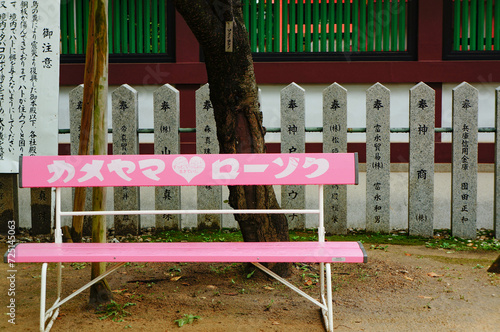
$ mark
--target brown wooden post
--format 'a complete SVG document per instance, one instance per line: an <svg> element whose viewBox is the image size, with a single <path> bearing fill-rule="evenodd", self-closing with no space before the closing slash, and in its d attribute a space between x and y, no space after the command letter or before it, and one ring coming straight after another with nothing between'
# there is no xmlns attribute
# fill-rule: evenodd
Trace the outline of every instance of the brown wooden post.
<svg viewBox="0 0 500 332"><path fill-rule="evenodd" d="M17 174L3 174L3 172L0 176L0 233L5 234L8 232L8 222L14 220L15 220L16 232L19 227L18 208Z"/></svg>

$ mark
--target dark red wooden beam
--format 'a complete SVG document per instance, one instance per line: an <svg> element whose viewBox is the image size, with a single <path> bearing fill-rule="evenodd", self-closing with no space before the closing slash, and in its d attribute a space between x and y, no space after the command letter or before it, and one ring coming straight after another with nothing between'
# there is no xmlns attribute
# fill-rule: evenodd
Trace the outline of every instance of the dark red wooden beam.
<svg viewBox="0 0 500 332"><path fill-rule="evenodd" d="M459 82L466 81L470 83L500 82L500 61L430 61L400 62L353 62L349 63L339 62L290 62L256 63L255 68L258 84L287 84L294 82L301 84L330 84L334 82L345 83L417 83L421 81L428 83L433 82ZM109 64L109 85L120 85L126 83L132 85L151 85L168 83L173 84L206 84L207 78L204 63L196 63L126 64ZM61 64L60 85L77 85L83 83L83 64Z"/></svg>

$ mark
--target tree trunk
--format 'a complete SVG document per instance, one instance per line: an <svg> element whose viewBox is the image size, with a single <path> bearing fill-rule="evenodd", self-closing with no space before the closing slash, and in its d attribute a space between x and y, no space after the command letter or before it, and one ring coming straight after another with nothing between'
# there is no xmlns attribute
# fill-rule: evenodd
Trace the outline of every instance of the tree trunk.
<svg viewBox="0 0 500 332"><path fill-rule="evenodd" d="M487 271L488 272L493 273L500 274L500 255L489 268Z"/></svg>
<svg viewBox="0 0 500 332"><path fill-rule="evenodd" d="M106 119L108 94L108 7L107 0L94 0L90 2L89 33L93 38L88 38L89 42L95 45L90 52L87 48L87 56L95 58L91 61L94 65L93 72L88 74L93 75L91 94L93 94L93 117L94 121L93 144L93 150L95 155L103 155L107 154L107 123ZM89 305L95 307L103 303L109 302L112 298L111 290L106 280L104 279L90 287ZM94 216L92 220L92 242L97 243L106 243L106 216ZM93 187L92 207L94 211L104 211L106 207L106 196L105 188L101 187ZM91 278L93 279L106 272L106 263L92 263Z"/></svg>
<svg viewBox="0 0 500 332"><path fill-rule="evenodd" d="M78 155L89 155L90 138L95 96L94 92L96 75L95 74L96 69L95 49L95 13L89 9L89 21L88 42L86 48L86 57L84 73L84 89L82 109L82 116L80 128L80 134ZM71 237L72 242L78 243L82 241L82 236L84 216L73 216L72 220ZM84 211L87 187L76 187L74 199L74 211Z"/></svg>
<svg viewBox="0 0 500 332"><path fill-rule="evenodd" d="M197 38L204 52L211 100L214 108L218 139L221 153L265 153L265 144L264 140L265 130L262 125L262 114L259 108L258 93L248 35L243 18L240 0L174 0L175 6ZM287 221L285 215L235 215L245 241L289 241ZM230 186L229 205L235 209L277 209L279 206L272 186ZM225 52L226 21L233 21L233 52ZM289 273L290 264L276 264L270 267L283 276Z"/></svg>

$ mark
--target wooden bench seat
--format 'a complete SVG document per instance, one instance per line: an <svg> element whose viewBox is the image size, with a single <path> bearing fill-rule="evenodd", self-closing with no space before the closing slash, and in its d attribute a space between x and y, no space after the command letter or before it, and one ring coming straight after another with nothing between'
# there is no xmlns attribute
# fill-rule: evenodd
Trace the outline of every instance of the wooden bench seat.
<svg viewBox="0 0 500 332"><path fill-rule="evenodd" d="M344 263L366 263L366 254L360 242L315 242L207 242L185 243L57 243L39 243L23 244L16 246L16 263L31 262L152 262L290 262L329 263L339 262Z"/></svg>

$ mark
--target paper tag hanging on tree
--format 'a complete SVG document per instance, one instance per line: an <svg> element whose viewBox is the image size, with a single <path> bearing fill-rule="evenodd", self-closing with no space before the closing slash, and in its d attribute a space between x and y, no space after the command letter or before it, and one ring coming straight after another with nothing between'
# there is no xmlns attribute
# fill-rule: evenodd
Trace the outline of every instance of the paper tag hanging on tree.
<svg viewBox="0 0 500 332"><path fill-rule="evenodd" d="M226 21L225 38L225 52L233 52L233 21Z"/></svg>

